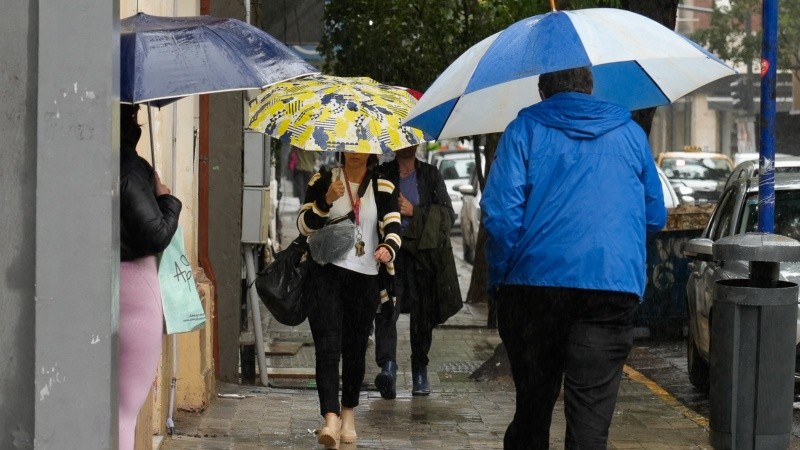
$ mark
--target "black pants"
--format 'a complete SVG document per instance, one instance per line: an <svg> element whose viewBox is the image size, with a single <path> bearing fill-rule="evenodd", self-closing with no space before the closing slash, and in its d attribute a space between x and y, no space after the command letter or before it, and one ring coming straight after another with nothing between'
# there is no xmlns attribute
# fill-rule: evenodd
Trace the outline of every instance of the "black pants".
<svg viewBox="0 0 800 450"><path fill-rule="evenodd" d="M632 294L604 291L526 286L505 286L497 294L498 324L500 336L508 352L516 390L516 411L512 422L507 429L504 440L504 449L547 449L553 408L560 392L563 378L565 413L567 423L565 445L566 449L606 449L609 428L616 402L623 365L632 346L632 318L638 303L638 297Z"/></svg>
<svg viewBox="0 0 800 450"><path fill-rule="evenodd" d="M419 308L415 308L414 304L420 301L420 288L413 272L415 268L413 256L402 248L398 252L395 264L395 292L397 299L397 305L393 308L383 304L375 316L375 349L376 363L381 366L389 361L396 361L397 337L396 324L401 310L411 310L410 340L412 355L412 367L420 366L427 366L429 362L428 354L432 344L432 329L420 327L418 323L421 319L417 316Z"/></svg>
<svg viewBox="0 0 800 450"><path fill-rule="evenodd" d="M327 413L340 413L339 392L339 361L342 361L342 383L341 406L351 408L356 407L359 403L359 395L365 372L365 358L368 340L374 315L379 302L377 276L365 275L330 264L323 266L314 265L308 275L312 306L308 318L315 346L316 364L316 381L320 405L320 411L323 416Z"/></svg>

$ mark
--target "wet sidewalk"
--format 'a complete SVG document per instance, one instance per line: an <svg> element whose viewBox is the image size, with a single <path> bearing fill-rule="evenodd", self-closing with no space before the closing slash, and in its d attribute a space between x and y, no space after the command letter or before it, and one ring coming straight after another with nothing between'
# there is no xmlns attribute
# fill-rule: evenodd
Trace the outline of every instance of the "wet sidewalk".
<svg viewBox="0 0 800 450"><path fill-rule="evenodd" d="M468 376L492 355L500 340L496 330L485 329L487 310L485 305L465 305L460 312L434 331L429 370L432 394L428 397L411 397L409 317L403 314L398 323L398 374L397 399L383 400L372 383L379 370L374 361L374 345L368 347L366 375L359 405L356 409L357 444L342 444L341 449L502 449L503 434L514 413L515 396L512 380L506 376L490 381L473 381ZM312 431L322 424L314 382L314 348L307 322L291 328L270 320L265 339L272 349L282 348L285 354L268 356L269 387L218 383L219 396L203 413L177 412L175 419L175 435L164 440L161 449L321 449ZM626 367L610 432L609 448L683 449L710 448L704 419L693 414L635 370ZM563 403L558 399L550 432L552 448L563 448L565 427ZM291 239L296 198L294 203L283 201L284 243ZM468 286L471 267L460 259L460 249L454 249L464 295Z"/></svg>

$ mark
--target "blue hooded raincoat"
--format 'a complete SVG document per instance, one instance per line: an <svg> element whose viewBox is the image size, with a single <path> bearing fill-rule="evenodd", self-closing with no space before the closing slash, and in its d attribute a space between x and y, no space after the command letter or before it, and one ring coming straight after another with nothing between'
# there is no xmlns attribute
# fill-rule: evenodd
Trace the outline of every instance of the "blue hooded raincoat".
<svg viewBox="0 0 800 450"><path fill-rule="evenodd" d="M502 135L481 202L484 226L487 232L486 255L489 271L489 289L505 284L589 289L632 293L642 297L646 281L645 246L646 234L662 230L667 219L661 187L646 135L625 108L578 93L560 93L522 110Z"/></svg>

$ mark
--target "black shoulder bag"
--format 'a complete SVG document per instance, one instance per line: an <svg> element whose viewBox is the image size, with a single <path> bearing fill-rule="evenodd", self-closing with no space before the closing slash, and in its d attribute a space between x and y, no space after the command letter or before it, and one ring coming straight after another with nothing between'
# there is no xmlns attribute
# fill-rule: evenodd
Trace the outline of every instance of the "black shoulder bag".
<svg viewBox="0 0 800 450"><path fill-rule="evenodd" d="M299 236L285 249L279 252L272 263L257 275L255 282L257 291L262 301L276 320L282 324L289 326L297 326L306 319L308 311L308 302L304 293L304 279L309 267L310 260L303 260L303 256L308 250L305 236Z"/></svg>

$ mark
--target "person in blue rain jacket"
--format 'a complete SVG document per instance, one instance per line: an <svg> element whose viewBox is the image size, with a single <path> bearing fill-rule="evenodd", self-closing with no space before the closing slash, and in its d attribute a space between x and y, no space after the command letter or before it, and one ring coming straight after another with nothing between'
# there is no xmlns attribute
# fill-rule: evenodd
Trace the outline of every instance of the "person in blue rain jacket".
<svg viewBox="0 0 800 450"><path fill-rule="evenodd" d="M623 364L632 346L632 317L646 287L645 243L647 234L664 228L666 216L661 187L646 135L624 107L593 98L592 70L585 67L540 75L539 84L541 101L522 110L507 127L500 140L481 203L487 239L488 287L497 305L499 333L508 352L516 389L516 413L504 436L505 449L546 449L549 445L549 432L553 408L563 383L567 426L565 448L606 448L608 432L615 405Z"/></svg>

